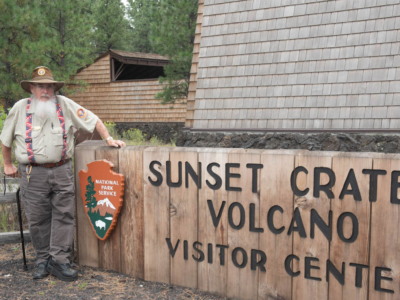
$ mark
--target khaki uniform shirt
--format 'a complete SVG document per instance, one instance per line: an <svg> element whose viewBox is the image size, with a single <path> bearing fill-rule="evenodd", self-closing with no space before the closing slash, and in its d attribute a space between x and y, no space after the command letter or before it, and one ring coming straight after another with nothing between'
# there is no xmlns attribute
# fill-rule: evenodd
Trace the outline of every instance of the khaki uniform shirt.
<svg viewBox="0 0 400 300"><path fill-rule="evenodd" d="M31 135L33 152L36 163L42 164L47 163L55 163L61 160L63 145L63 133L60 122L56 113L53 117L42 119L35 115L35 102L32 100L28 113L33 113L32 124L33 129ZM3 129L0 138L1 142L7 147L11 147L14 139L16 143L15 155L19 163L25 164L29 163L25 141L26 137L26 117L27 99L22 99L14 105L5 121ZM61 96L56 97L61 106L65 122L65 128L67 136L67 144L66 159L72 157L74 152L74 135L73 128L80 129L90 132L94 131L98 118L95 114L85 109L67 97Z"/></svg>

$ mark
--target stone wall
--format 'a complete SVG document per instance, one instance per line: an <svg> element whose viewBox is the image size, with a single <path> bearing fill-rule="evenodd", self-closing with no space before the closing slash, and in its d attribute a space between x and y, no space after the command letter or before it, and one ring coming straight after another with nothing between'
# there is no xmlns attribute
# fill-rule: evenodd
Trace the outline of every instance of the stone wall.
<svg viewBox="0 0 400 300"><path fill-rule="evenodd" d="M398 134L382 134L318 133L268 133L264 134L248 133L214 133L182 131L176 143L177 146L192 147L209 147L232 148L278 149L304 149L312 151L334 151L357 152L372 152L395 153L400 153L400 139Z"/></svg>

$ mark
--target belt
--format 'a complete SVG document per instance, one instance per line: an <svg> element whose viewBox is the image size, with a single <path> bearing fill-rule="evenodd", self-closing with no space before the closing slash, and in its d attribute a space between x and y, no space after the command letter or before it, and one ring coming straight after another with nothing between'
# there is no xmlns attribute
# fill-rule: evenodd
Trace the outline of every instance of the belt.
<svg viewBox="0 0 400 300"><path fill-rule="evenodd" d="M43 164L31 163L29 164L32 165L34 167L41 167L48 168L52 168L56 167L61 166L69 162L71 160L69 159L65 159L63 160L62 160L56 163L47 163Z"/></svg>

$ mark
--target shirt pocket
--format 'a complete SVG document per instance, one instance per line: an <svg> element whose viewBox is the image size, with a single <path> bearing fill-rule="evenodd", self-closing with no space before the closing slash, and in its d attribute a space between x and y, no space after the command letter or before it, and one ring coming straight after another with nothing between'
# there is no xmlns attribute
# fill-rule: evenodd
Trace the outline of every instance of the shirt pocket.
<svg viewBox="0 0 400 300"><path fill-rule="evenodd" d="M51 139L53 146L60 147L64 146L63 145L63 132L61 127L51 128Z"/></svg>
<svg viewBox="0 0 400 300"><path fill-rule="evenodd" d="M33 150L35 154L41 154L45 155L45 144L43 132L42 134L41 131L37 130L32 130L31 136L32 140L32 150Z"/></svg>

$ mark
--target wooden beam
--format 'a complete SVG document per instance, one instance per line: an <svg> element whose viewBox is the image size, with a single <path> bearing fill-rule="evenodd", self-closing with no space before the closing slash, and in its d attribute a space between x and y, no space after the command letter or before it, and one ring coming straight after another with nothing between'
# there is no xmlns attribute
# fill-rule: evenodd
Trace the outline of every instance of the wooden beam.
<svg viewBox="0 0 400 300"><path fill-rule="evenodd" d="M116 71L115 79L116 81L122 72L123 72L127 65L123 63L122 63L117 72Z"/></svg>
<svg viewBox="0 0 400 300"><path fill-rule="evenodd" d="M19 231L13 231L15 232L10 232L0 233L0 244L17 244L21 242L21 236ZM31 238L30 233L29 231L25 231L23 232L24 236L24 241L27 242L31 242Z"/></svg>
<svg viewBox="0 0 400 300"><path fill-rule="evenodd" d="M111 81L115 81L115 63L114 58L111 58Z"/></svg>
<svg viewBox="0 0 400 300"><path fill-rule="evenodd" d="M6 193L5 195L1 194L0 195L0 204L7 204L16 203L16 194L14 193Z"/></svg>
<svg viewBox="0 0 400 300"><path fill-rule="evenodd" d="M116 59L122 63L129 64L138 65L157 66L163 66L169 63L168 62L168 61L155 60L137 59L133 59L126 58L122 59Z"/></svg>

